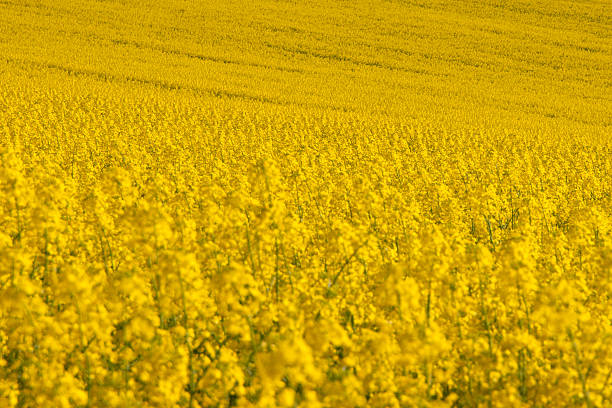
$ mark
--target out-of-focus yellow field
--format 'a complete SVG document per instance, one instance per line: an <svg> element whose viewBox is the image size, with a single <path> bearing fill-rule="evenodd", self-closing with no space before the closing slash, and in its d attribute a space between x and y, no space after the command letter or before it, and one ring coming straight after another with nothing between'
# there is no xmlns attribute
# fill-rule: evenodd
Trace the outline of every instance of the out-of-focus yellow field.
<svg viewBox="0 0 612 408"><path fill-rule="evenodd" d="M0 2L0 407L612 407L612 6L611 1L298 1L4 0Z"/></svg>

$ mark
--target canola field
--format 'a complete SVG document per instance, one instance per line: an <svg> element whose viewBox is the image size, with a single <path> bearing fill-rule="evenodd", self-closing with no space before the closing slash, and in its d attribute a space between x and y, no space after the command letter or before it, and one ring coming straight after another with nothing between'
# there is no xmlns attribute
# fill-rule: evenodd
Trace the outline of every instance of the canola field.
<svg viewBox="0 0 612 408"><path fill-rule="evenodd" d="M0 5L0 407L612 407L612 4L609 0L537 1L227 0L1 0Z"/></svg>

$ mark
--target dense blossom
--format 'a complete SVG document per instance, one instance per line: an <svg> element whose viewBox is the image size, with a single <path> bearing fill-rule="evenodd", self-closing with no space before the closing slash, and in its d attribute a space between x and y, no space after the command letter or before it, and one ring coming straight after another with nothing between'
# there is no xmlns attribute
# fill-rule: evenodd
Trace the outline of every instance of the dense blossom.
<svg viewBox="0 0 612 408"><path fill-rule="evenodd" d="M274 1L165 2L9 1L0 4L0 226L0 407L608 407L612 405L612 173L609 17L594 3L532 4L528 2L379 2L308 2L298 5Z"/></svg>

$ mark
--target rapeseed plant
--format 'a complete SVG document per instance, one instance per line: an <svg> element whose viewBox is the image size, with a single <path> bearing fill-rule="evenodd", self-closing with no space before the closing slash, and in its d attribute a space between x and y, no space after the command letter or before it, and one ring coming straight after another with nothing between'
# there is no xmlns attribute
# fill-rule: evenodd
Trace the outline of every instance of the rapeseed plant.
<svg viewBox="0 0 612 408"><path fill-rule="evenodd" d="M268 0L253 2L85 2L44 0L31 4L9 1L0 5L5 30L0 34L0 293L0 407L560 407L606 407L612 405L612 156L610 146L609 27L605 4L534 4L516 1L503 4L437 1L418 6L400 2L312 2L296 5Z"/></svg>

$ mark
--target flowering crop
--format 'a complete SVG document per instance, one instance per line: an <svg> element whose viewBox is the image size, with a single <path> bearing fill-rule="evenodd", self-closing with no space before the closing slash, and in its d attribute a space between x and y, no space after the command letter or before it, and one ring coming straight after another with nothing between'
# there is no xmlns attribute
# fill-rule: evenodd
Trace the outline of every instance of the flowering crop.
<svg viewBox="0 0 612 408"><path fill-rule="evenodd" d="M164 1L8 0L0 3L0 389L0 407L608 407L612 405L612 118L610 5L605 2L333 1Z"/></svg>

